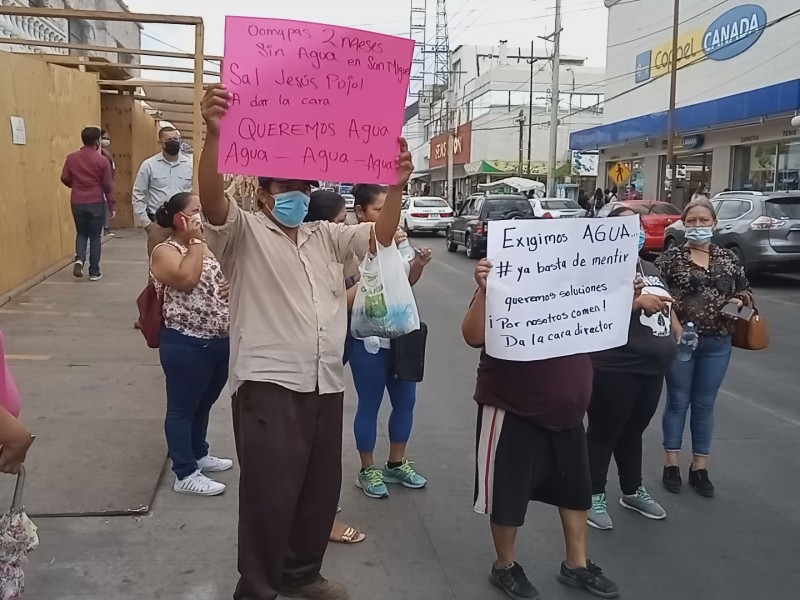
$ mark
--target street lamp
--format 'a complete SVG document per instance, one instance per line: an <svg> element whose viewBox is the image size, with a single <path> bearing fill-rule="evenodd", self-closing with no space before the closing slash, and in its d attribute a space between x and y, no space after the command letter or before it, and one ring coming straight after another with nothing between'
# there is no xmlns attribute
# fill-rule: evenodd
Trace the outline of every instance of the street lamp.
<svg viewBox="0 0 800 600"><path fill-rule="evenodd" d="M793 117L791 121L791 125L794 127L800 127L800 115L797 115Z"/></svg>

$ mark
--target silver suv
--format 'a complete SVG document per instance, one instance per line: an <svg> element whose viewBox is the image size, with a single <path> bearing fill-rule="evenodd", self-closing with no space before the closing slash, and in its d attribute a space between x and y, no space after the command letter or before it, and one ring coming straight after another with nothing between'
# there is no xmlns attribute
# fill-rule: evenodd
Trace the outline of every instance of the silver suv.
<svg viewBox="0 0 800 600"><path fill-rule="evenodd" d="M715 227L712 242L722 247L731 249L737 255L751 277L765 272L800 273L800 191L775 192L731 191L718 194L711 199L719 218ZM685 243L685 230L682 222L678 221L667 227L664 233L664 249Z"/></svg>

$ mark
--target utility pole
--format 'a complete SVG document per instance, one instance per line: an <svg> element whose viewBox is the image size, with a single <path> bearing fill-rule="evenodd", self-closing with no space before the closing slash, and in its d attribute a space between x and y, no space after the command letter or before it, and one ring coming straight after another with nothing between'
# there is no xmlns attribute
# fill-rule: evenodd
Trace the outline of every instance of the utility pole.
<svg viewBox="0 0 800 600"><path fill-rule="evenodd" d="M677 199L675 192L677 180L677 162L674 150L675 140L675 114L676 100L677 70L678 64L677 55L679 31L679 22L680 4L679 0L674 0L674 8L671 63L670 84L670 94L668 114L667 133L667 156L666 163L671 172L670 189L672 196L672 200L674 203ZM661 191L663 195L663 199L666 200L667 192L665 185Z"/></svg>
<svg viewBox="0 0 800 600"><path fill-rule="evenodd" d="M528 118L528 132L527 155L527 172L529 176L531 174L532 142L532 111L534 87L534 63L537 61L533 59L534 49L534 42L532 39L531 44L530 58L529 60L530 68L529 91Z"/></svg>
<svg viewBox="0 0 800 600"><path fill-rule="evenodd" d="M520 109L518 117L513 121L519 125L519 147L518 170L520 176L524 175L523 174L523 163L524 141L524 133L526 120L525 115L523 109Z"/></svg>
<svg viewBox="0 0 800 600"><path fill-rule="evenodd" d="M447 141L447 202L452 205L454 212L456 208L455 196L453 188L454 184L454 162L455 140L455 129L454 108L456 104L454 98L455 94L452 90L448 90L446 100L446 115L448 136Z"/></svg>
<svg viewBox="0 0 800 600"><path fill-rule="evenodd" d="M551 102L550 137L547 187L548 193L548 197L555 197L556 164L557 156L558 130L559 119L558 116L560 84L560 46L561 24L561 0L556 0L555 5L555 25L552 67Z"/></svg>

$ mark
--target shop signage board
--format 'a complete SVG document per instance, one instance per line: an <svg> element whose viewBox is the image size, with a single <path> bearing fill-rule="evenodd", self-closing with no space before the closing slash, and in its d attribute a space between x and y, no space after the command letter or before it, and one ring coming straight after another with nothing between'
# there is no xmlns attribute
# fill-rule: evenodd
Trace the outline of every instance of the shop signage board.
<svg viewBox="0 0 800 600"><path fill-rule="evenodd" d="M630 169L624 162L617 162L608 171L609 176L612 181L619 186L628 181L632 175Z"/></svg>
<svg viewBox="0 0 800 600"><path fill-rule="evenodd" d="M755 45L761 37L768 22L767 12L764 7L756 4L744 4L730 8L715 18L709 19L707 27L693 19L690 27L681 29L678 41L677 62L680 67L705 59L717 61L725 61L743 54ZM635 68L634 75L635 83L640 84L670 72L672 63L672 40L666 37L662 41L635 56Z"/></svg>

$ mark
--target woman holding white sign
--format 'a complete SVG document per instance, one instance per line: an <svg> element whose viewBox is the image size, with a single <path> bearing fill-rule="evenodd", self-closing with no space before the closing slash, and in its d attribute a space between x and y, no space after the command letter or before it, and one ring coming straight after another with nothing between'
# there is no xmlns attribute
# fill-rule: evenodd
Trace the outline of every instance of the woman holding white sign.
<svg viewBox="0 0 800 600"><path fill-rule="evenodd" d="M497 558L491 568L490 581L512 598L538 598L539 594L516 561L515 542L518 529L523 525L529 501L539 501L559 508L567 554L557 577L562 584L584 589L602 598L613 598L619 595L617 585L608 579L599 567L587 559L587 511L591 506L591 488L583 419L591 396L592 363L588 353L534 361L517 361L497 359L488 355L484 348L486 340L486 283L493 266L485 259L478 263L475 274L478 288L462 324L462 336L470 346L481 349L474 400L478 403L475 501L474 511L488 515Z"/></svg>
<svg viewBox="0 0 800 600"><path fill-rule="evenodd" d="M666 457L662 481L668 492L679 493L682 486L679 459L687 412L691 406L690 422L693 458L689 471L689 483L700 496L712 497L716 491L708 475L708 463L714 424L714 403L729 366L732 350L732 334L735 328L735 319L725 314L722 309L731 302L739 307L752 302L751 290L743 267L733 252L710 243L717 220L715 209L706 198L688 203L683 213L682 220L686 229L687 245L667 250L656 262L675 301L674 309L680 322L676 326L676 337L681 340L685 328L696 331L691 340L683 339L686 360L674 360L666 374L667 396L662 425Z"/></svg>
<svg viewBox="0 0 800 600"><path fill-rule="evenodd" d="M608 468L613 454L617 464L621 491L620 505L651 519L660 520L666 518L666 512L652 497L642 482L642 436L658 407L666 370L676 356L675 338L671 334L671 298L657 268L651 263L640 259L637 269L638 283L642 288L634 297L627 345L595 353L592 358L594 373L592 398L588 410L587 442L592 483L592 505L588 517L589 525L602 530L613 529L613 523L607 509L606 490ZM626 207L620 207L610 212L609 217L636 215L634 211ZM640 229L639 250L643 249L645 238L644 229Z"/></svg>

